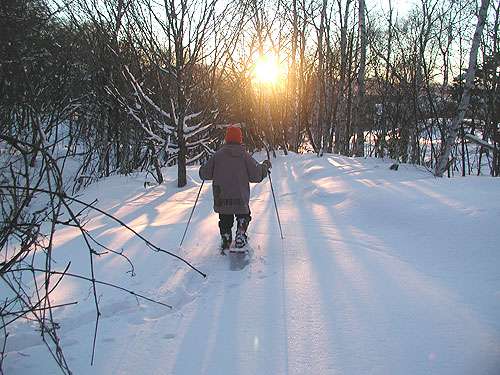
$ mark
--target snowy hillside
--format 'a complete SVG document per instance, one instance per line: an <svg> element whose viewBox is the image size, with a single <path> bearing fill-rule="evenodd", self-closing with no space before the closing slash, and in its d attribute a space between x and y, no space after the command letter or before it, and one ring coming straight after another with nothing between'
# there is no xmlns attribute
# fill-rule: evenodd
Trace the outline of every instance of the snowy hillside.
<svg viewBox="0 0 500 375"><path fill-rule="evenodd" d="M179 191L175 186L175 169L166 170L166 184L144 189L144 176L108 178L88 188L80 199L90 202L98 197L98 206L119 218L154 243L187 259L208 275L205 279L169 255L153 252L129 232L106 217L93 213L87 228L105 245L114 249L123 249L134 265L135 276L131 276L129 263L113 254L101 255L96 266L97 277L170 305L172 309L135 298L129 294L98 284L102 316L99 325L95 365L89 366L96 315L89 283L66 277L55 295L54 304L80 301L77 305L57 309L62 344L71 369L77 374L387 374L492 375L500 373L500 180L487 177L435 178L428 172L401 164L398 171L389 170L390 162L374 159L358 159L335 156L293 155L274 159L272 174L285 240L281 241L268 180L251 187L252 221L248 230L253 251L250 263L242 270L232 270L230 257L219 256L217 217L212 211L211 185L205 184L187 236L181 249L177 248L200 184L196 168L191 168L188 187ZM8 374L58 374L58 370L39 337L25 322L9 336L4 367ZM77 230L66 228L58 232L56 255L61 271L71 259L70 272L89 275L89 257Z"/></svg>

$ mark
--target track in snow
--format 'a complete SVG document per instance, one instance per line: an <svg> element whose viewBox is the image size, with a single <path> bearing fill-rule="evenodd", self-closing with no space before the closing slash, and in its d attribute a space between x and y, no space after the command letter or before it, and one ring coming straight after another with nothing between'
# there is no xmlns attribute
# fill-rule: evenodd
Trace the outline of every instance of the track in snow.
<svg viewBox="0 0 500 375"><path fill-rule="evenodd" d="M115 305L109 304L109 319L103 319L95 373L216 374L473 374L498 374L500 370L500 285L498 244L500 235L494 228L500 218L499 187L497 180L487 178L435 179L426 172L402 165L398 172L389 171L389 162L328 156L323 157L290 155L274 161L273 176L285 238L281 242L268 181L252 186L252 220L248 233L254 251L250 264L241 271L230 271L229 258L218 255L218 235L217 218L212 212L210 184L204 188L188 236L180 253L209 275L206 280L176 263L146 252L132 240L132 256L147 277L135 285L176 306L172 313L143 303L137 305L117 296ZM172 193L171 187L154 189L123 203L115 202L116 212L164 247L175 247L198 187ZM88 327L66 317L74 326L67 334L77 351L88 351ZM102 236L122 247L129 240L117 233L109 223L103 222ZM72 355L70 362L77 373L89 372L88 358ZM115 272L110 264L103 264L101 272ZM21 368L26 373L35 373L37 368Z"/></svg>

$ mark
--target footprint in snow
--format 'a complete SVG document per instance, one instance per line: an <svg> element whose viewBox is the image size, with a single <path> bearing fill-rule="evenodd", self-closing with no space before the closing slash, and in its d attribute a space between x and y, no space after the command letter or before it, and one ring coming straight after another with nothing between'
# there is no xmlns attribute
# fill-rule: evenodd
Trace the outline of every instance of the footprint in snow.
<svg viewBox="0 0 500 375"><path fill-rule="evenodd" d="M323 204L336 205L341 203L346 200L347 193L330 192L319 188L316 188L311 191L304 194L309 197L312 201Z"/></svg>
<svg viewBox="0 0 500 375"><path fill-rule="evenodd" d="M73 346L79 343L79 341L75 339L63 339L62 342L63 347L68 347Z"/></svg>

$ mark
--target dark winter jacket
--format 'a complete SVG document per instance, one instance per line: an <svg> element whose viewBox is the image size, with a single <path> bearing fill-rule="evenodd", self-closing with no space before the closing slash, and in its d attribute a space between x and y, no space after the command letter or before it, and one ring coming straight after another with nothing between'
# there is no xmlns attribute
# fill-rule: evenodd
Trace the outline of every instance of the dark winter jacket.
<svg viewBox="0 0 500 375"><path fill-rule="evenodd" d="M250 212L249 207L249 203L250 191L249 182L256 183L261 182L267 175L267 171L266 167L259 163L239 144L224 144L205 164L200 167L199 174L201 179L206 180L213 180L212 186L213 190L214 206L214 211L223 214L245 214Z"/></svg>

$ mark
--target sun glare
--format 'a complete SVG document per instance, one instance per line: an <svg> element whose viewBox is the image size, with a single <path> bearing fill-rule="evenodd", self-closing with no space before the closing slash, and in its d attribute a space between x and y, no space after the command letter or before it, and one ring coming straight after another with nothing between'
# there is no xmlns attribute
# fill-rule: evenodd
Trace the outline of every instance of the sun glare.
<svg viewBox="0 0 500 375"><path fill-rule="evenodd" d="M269 56L265 55L258 58L255 63L254 70L254 78L257 83L272 84L278 83L280 75L280 67L275 56Z"/></svg>

